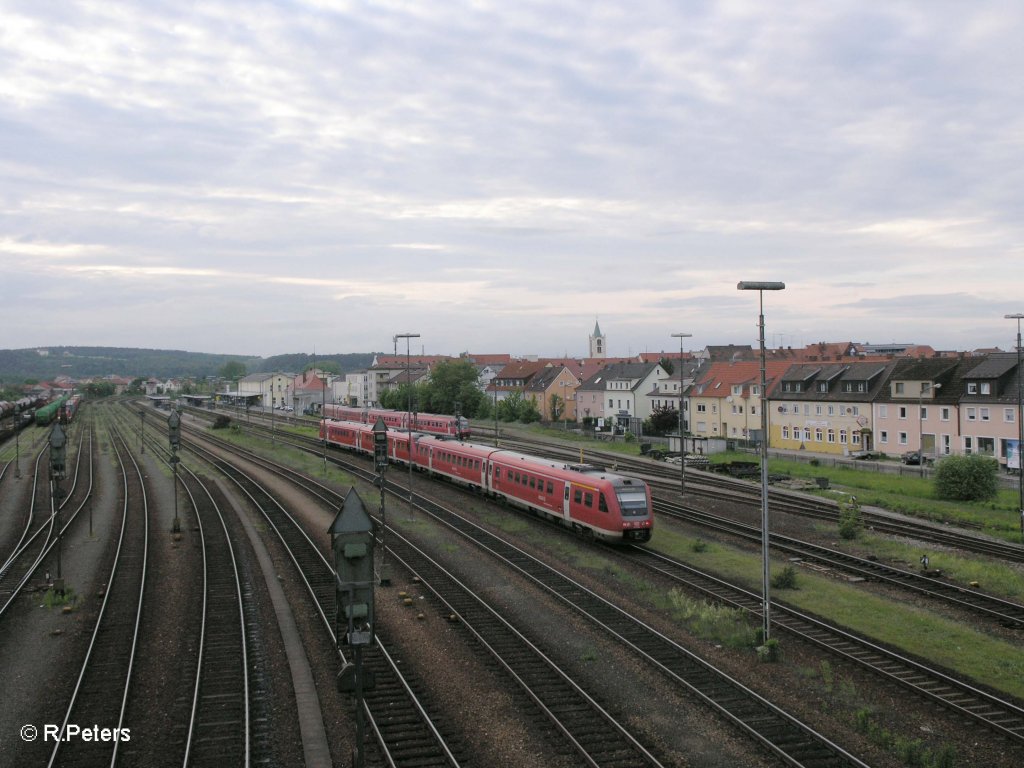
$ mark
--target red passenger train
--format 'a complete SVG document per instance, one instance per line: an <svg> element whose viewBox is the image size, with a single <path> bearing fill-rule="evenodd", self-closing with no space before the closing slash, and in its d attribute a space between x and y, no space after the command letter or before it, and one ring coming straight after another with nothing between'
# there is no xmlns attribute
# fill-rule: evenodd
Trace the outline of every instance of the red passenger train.
<svg viewBox="0 0 1024 768"><path fill-rule="evenodd" d="M586 536L611 541L645 542L650 539L653 527L651 496L647 484L640 480L606 472L590 465L572 465L488 446L451 440L415 432L412 436L413 464L420 470L446 478L558 521ZM373 455L372 425L327 419L321 422L321 435L330 445ZM388 430L388 459L403 464L409 461L409 434Z"/></svg>
<svg viewBox="0 0 1024 768"><path fill-rule="evenodd" d="M329 419L358 422L373 425L379 416L389 428L407 430L409 414L405 411L354 407L335 404L325 404L323 408L323 415ZM470 436L470 428L467 418L425 413L414 413L412 430L464 439Z"/></svg>

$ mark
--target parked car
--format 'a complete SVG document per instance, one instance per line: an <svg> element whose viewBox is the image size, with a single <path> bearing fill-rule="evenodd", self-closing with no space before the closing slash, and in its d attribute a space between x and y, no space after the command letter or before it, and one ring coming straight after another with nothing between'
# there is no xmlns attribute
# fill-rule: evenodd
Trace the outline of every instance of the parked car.
<svg viewBox="0 0 1024 768"><path fill-rule="evenodd" d="M901 459L902 463L909 465L913 465L930 464L932 460L930 456L924 455L919 451L913 451L902 454Z"/></svg>
<svg viewBox="0 0 1024 768"><path fill-rule="evenodd" d="M850 458L857 460L874 460L880 458L880 454L870 451L858 451L850 453Z"/></svg>

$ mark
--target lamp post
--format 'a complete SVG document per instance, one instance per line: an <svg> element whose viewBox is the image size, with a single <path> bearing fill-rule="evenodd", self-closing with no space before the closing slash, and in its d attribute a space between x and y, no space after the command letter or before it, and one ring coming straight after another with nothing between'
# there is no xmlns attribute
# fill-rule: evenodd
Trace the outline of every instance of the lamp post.
<svg viewBox="0 0 1024 768"><path fill-rule="evenodd" d="M919 399L919 463L921 476L925 477L924 431L924 413L923 398L926 393L941 388L942 385L938 383L932 384L923 381L920 386ZM937 445L932 445L935 450L937 456ZM934 399L934 393L931 398Z"/></svg>
<svg viewBox="0 0 1024 768"><path fill-rule="evenodd" d="M407 426L409 459L408 463L409 467L409 510L410 520L413 516L413 468L412 419L412 387L411 376L410 339L419 338L421 334L413 333L404 334L396 334L395 338L397 346L397 339L402 338L406 339L407 345L407 363L406 367L407 381Z"/></svg>
<svg viewBox="0 0 1024 768"><path fill-rule="evenodd" d="M684 403L683 392L683 339L692 337L692 333L671 333L671 337L679 338L680 348L680 356L678 372L680 381L679 388L679 426L680 448L680 490L681 496L685 495L685 470L686 458L685 435L685 426L683 410Z"/></svg>
<svg viewBox="0 0 1024 768"><path fill-rule="evenodd" d="M1017 364L1016 368L1018 389L1018 409L1017 413L1018 433L1017 460L1018 468L1019 509L1021 533L1024 538L1024 371L1022 371L1022 350L1021 321L1024 317L1024 313L1006 314L1004 319L1013 319L1017 321L1017 334L1016 338Z"/></svg>
<svg viewBox="0 0 1024 768"><path fill-rule="evenodd" d="M757 290L759 295L759 332L761 420L761 490L762 524L762 609L763 615L762 642L766 644L770 637L770 581L768 487L768 422L767 418L765 333L763 305L763 292L767 290L777 291L785 289L785 283L773 282L740 281L737 286L737 290Z"/></svg>

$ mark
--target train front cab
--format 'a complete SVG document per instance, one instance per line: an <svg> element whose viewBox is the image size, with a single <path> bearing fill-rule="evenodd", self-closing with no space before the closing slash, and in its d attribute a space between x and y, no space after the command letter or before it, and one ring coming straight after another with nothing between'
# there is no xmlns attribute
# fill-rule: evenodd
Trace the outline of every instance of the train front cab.
<svg viewBox="0 0 1024 768"><path fill-rule="evenodd" d="M622 517L622 537L624 541L645 542L650 540L653 527L653 513L649 488L641 481L628 478L619 478L614 481L613 485Z"/></svg>

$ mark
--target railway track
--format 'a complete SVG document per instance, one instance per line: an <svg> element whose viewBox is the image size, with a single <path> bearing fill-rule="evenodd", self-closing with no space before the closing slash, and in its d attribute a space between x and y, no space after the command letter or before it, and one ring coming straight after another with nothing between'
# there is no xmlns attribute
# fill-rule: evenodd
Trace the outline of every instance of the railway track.
<svg viewBox="0 0 1024 768"><path fill-rule="evenodd" d="M467 520L418 495L417 508L434 517L503 561L611 635L654 666L691 694L702 700L769 751L794 766L863 766L862 762L837 745L706 662L571 579ZM375 476L364 468L334 457L333 460L372 483ZM407 499L407 489L400 487L393 489L398 498ZM428 584L432 581L417 569L417 573ZM389 538L398 535L389 529Z"/></svg>
<svg viewBox="0 0 1024 768"><path fill-rule="evenodd" d="M21 537L0 569L0 618L7 614L28 585L34 574L38 572L59 542L59 537L64 535L91 497L93 484L92 457L92 432L89 433L89 448L83 452L84 430L80 435L70 490L59 501L55 498L52 483L40 479L48 475L49 467L43 462L48 453L42 450L36 458L30 504ZM62 509L72 501L82 470L81 464L83 455L88 457L87 487L73 510L65 516L61 514Z"/></svg>
<svg viewBox="0 0 1024 768"><path fill-rule="evenodd" d="M980 689L956 678L953 674L899 654L867 639L772 600L773 624L784 629L792 635L869 670L873 673L953 712L978 723L1018 744L1024 744L1024 706ZM652 550L630 545L619 555L719 603L731 606L753 615L761 616L761 595L750 591Z"/></svg>
<svg viewBox="0 0 1024 768"><path fill-rule="evenodd" d="M770 541L772 548L793 558L821 564L835 570L869 580L879 581L963 609L1012 629L1024 629L1024 605L953 584L938 579L862 558L791 537L773 533ZM656 511L707 531L717 531L758 545L762 541L760 528L711 514L685 505L659 499L655 504Z"/></svg>
<svg viewBox="0 0 1024 768"><path fill-rule="evenodd" d="M866 525L878 532L915 539L1012 562L1024 563L1024 545L981 536L951 527L922 520L909 520L878 510L862 509L862 517ZM732 502L760 508L760 487L752 482L687 468L687 493ZM653 488L679 497L679 474L668 469L662 464L599 451L587 448L589 460L615 467L618 472L636 475L648 481ZM772 511L839 523L839 506L834 502L778 488L769 488L769 503ZM506 447L515 446L567 461L578 461L580 450L545 442L518 438L504 439L500 443Z"/></svg>
<svg viewBox="0 0 1024 768"><path fill-rule="evenodd" d="M114 766L126 726L124 716L131 685L145 590L149 536L148 507L142 470L131 456L126 443L118 436L122 447L113 446L122 470L124 499L121 527L113 564L87 651L47 765ZM102 724L114 733L113 740L70 738L69 725Z"/></svg>
<svg viewBox="0 0 1024 768"><path fill-rule="evenodd" d="M399 766L456 766L463 762L448 745L448 741L433 723L435 719L414 692L414 686L407 681L388 653L386 632L377 630L379 648L364 651L363 662L376 672L376 688L364 693L364 703L371 727L380 740L380 758L385 764ZM312 599L317 613L332 643L336 645L333 622L335 595L333 563L328 560L295 519L255 480L229 462L189 440L189 447L201 455L229 479L263 516L286 550ZM340 662L345 663L345 657L339 652Z"/></svg>

